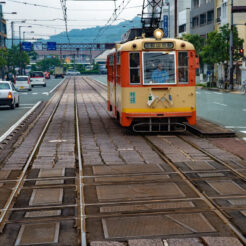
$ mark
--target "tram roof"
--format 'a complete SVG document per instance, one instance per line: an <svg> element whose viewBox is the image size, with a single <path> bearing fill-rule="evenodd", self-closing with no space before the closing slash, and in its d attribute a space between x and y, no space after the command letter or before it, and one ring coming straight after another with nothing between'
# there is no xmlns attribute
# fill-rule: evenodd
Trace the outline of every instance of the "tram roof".
<svg viewBox="0 0 246 246"><path fill-rule="evenodd" d="M134 51L151 50L149 49L144 48L144 44L147 43L171 43L171 41L174 45L175 46L171 49L160 49L163 50L195 50L194 45L186 41L178 39L164 38L160 40L156 40L155 38L140 38L142 39L137 39L121 44L116 44L116 50L114 48L112 51L113 54L117 49L117 51ZM185 44L185 47L183 47L183 44ZM159 49L153 49L156 50L161 50ZM135 49L134 47L135 45Z"/></svg>

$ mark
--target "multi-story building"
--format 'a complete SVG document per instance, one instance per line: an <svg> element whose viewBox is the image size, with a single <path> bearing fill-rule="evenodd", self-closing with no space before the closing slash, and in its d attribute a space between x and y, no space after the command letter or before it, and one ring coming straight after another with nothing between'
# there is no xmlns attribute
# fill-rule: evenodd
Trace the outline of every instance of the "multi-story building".
<svg viewBox="0 0 246 246"><path fill-rule="evenodd" d="M177 0L177 36L181 37L183 33L190 33L190 16L191 0L186 1L182 0ZM168 21L168 26L169 34L168 36L172 38L175 36L175 8L174 1L166 0L164 1L163 16L165 15L169 16Z"/></svg>
<svg viewBox="0 0 246 246"><path fill-rule="evenodd" d="M6 26L6 21L3 17L2 6L0 3L0 47L6 47L6 45L7 31Z"/></svg>
<svg viewBox="0 0 246 246"><path fill-rule="evenodd" d="M231 0L214 0L215 2L215 30L219 30L220 27L226 24L231 24ZM233 21L234 25L238 28L239 37L245 40L244 45L244 49L246 49L246 29L245 25L246 21L245 13L234 13L233 16ZM234 1L234 6L238 7L239 6L246 6L246 1L244 0L236 0L238 1Z"/></svg>
<svg viewBox="0 0 246 246"><path fill-rule="evenodd" d="M191 11L190 15L191 19L191 34L197 34L205 38L207 37L208 33L213 31L214 29L214 0L192 0L191 3Z"/></svg>

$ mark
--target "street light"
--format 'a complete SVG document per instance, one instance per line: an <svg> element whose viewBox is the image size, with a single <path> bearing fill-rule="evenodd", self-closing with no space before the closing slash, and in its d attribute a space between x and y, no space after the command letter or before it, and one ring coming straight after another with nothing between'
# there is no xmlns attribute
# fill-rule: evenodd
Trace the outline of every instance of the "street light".
<svg viewBox="0 0 246 246"><path fill-rule="evenodd" d="M21 48L21 28L23 27L30 28L33 26L19 26L19 43Z"/></svg>
<svg viewBox="0 0 246 246"><path fill-rule="evenodd" d="M28 32L24 31L23 34L23 41L25 41L25 33L34 33L34 31Z"/></svg>
<svg viewBox="0 0 246 246"><path fill-rule="evenodd" d="M12 49L14 45L14 23L23 23L27 22L24 20L22 21L13 21L11 22L11 26L12 40Z"/></svg>

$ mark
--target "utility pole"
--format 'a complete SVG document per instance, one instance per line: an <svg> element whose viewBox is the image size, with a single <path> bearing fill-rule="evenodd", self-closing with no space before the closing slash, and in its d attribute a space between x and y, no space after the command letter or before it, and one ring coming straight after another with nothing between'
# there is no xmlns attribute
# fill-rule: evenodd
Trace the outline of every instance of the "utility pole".
<svg viewBox="0 0 246 246"><path fill-rule="evenodd" d="M175 31L174 38L177 38L177 0L175 0L175 7L174 5L175 11L174 17L175 19L174 23L175 27Z"/></svg>
<svg viewBox="0 0 246 246"><path fill-rule="evenodd" d="M14 23L15 22L11 21L11 33L12 43L12 47L11 45L12 49L14 45Z"/></svg>
<svg viewBox="0 0 246 246"><path fill-rule="evenodd" d="M229 88L233 90L233 54L234 52L233 47L233 0L231 0L231 19L230 34L230 84Z"/></svg>

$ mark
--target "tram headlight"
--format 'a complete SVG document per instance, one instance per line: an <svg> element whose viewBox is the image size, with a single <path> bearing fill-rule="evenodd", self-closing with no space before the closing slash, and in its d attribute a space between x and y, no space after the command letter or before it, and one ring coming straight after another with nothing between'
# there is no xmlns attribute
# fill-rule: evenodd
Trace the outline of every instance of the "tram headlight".
<svg viewBox="0 0 246 246"><path fill-rule="evenodd" d="M161 40L163 38L164 34L164 32L160 29L156 29L154 32L154 36L157 40Z"/></svg>

